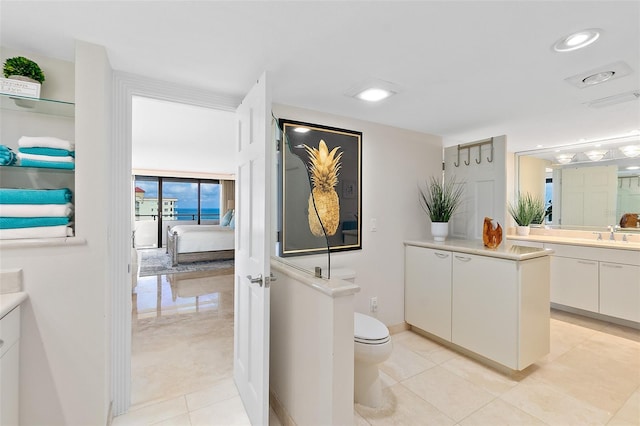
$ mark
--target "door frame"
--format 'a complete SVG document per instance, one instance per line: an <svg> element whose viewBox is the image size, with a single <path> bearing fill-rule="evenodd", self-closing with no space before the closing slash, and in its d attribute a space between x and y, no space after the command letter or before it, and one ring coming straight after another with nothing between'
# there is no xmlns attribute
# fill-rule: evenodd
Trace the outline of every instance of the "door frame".
<svg viewBox="0 0 640 426"><path fill-rule="evenodd" d="M116 274L114 285L109 289L111 340L111 371L111 416L117 416L128 411L131 401L131 290L132 276L130 256L125 254L131 250L131 234L133 227L132 196L132 184L126 188L116 185L112 186L110 197L112 201L110 209L111 223L114 229L129 229L128 235L119 237L109 245L110 257L115 260L115 267L121 271L128 271L127 274ZM226 111L234 112L241 101L241 97L228 96L187 86L150 79L142 76L120 72L114 72L113 82L112 125L112 150L123 167L119 169L124 176L115 176L117 182L131 182L132 162L132 96L139 96Z"/></svg>

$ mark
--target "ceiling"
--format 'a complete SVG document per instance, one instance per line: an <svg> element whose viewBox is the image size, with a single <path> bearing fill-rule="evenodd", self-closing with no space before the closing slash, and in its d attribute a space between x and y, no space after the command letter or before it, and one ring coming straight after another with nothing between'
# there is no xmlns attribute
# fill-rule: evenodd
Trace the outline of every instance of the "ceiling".
<svg viewBox="0 0 640 426"><path fill-rule="evenodd" d="M286 104L443 136L446 145L469 142L506 133L510 152L531 149L540 144L546 147L623 135L640 128L640 100L634 100L603 108L587 107L586 102L640 89L640 1L495 1L418 1L262 2L164 1L2 1L0 5L1 45L67 60L74 60L74 38L105 46L113 69L241 97L265 69L270 74L274 103ZM621 61L631 69L631 74L591 87L579 88L568 83L565 79ZM587 27L603 29L600 39L584 49L559 54L550 48L557 39ZM398 94L377 104L368 104L344 94L372 80L392 85Z"/></svg>

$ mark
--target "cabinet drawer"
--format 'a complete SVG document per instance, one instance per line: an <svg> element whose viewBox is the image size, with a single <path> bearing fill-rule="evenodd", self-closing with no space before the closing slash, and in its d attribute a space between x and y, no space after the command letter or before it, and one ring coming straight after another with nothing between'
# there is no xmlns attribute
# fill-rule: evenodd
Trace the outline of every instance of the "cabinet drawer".
<svg viewBox="0 0 640 426"><path fill-rule="evenodd" d="M9 349L12 346L19 340L20 334L20 307L18 306L0 319L0 357L6 353Z"/></svg>
<svg viewBox="0 0 640 426"><path fill-rule="evenodd" d="M636 322L640 322L640 267L612 263L600 262L600 313Z"/></svg>
<svg viewBox="0 0 640 426"><path fill-rule="evenodd" d="M599 302L598 262L594 260L576 259L552 256L551 261L551 302L563 305L582 309L593 312L598 312Z"/></svg>

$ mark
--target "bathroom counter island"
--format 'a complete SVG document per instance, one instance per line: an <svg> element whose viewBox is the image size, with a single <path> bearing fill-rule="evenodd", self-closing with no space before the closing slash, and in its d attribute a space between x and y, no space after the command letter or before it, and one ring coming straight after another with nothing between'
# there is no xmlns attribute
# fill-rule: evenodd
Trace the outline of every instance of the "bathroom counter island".
<svg viewBox="0 0 640 426"><path fill-rule="evenodd" d="M550 255L554 250L519 245L514 242L504 242L496 249L487 249L480 240L460 240L452 239L444 242L422 241L405 241L405 321L414 328L460 351L492 365L514 371L522 370L549 353L550 277Z"/></svg>

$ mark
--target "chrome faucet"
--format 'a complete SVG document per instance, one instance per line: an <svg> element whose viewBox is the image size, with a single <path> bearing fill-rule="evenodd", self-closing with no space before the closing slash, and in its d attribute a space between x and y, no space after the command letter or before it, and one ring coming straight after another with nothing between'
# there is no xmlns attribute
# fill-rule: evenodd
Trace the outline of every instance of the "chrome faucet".
<svg viewBox="0 0 640 426"><path fill-rule="evenodd" d="M597 235L597 239L596 237L597 240L602 240L602 233L600 232L593 232L593 234Z"/></svg>
<svg viewBox="0 0 640 426"><path fill-rule="evenodd" d="M609 240L614 241L615 241L615 231L617 227L618 226L613 225L609 225L608 228L610 232Z"/></svg>

